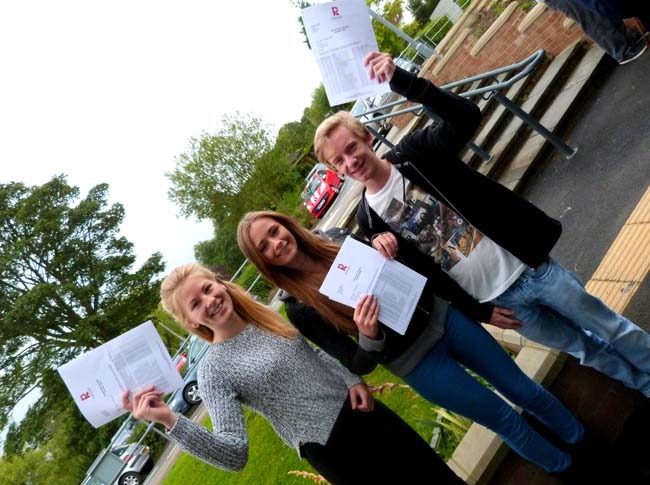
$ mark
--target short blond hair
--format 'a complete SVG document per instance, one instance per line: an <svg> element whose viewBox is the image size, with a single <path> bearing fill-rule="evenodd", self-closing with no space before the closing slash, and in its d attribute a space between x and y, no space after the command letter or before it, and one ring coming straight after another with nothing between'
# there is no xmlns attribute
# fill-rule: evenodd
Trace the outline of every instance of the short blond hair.
<svg viewBox="0 0 650 485"><path fill-rule="evenodd" d="M331 133L335 129L339 126L343 126L356 136L363 140L367 138L369 133L359 119L355 118L349 111L340 111L322 121L316 130L314 137L314 149L317 159L331 168L335 168L323 155L323 148Z"/></svg>

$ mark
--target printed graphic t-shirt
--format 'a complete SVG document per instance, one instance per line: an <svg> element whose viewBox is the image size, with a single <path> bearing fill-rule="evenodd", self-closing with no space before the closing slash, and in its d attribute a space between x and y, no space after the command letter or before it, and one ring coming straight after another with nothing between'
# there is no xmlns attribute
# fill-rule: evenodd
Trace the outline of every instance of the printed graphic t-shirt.
<svg viewBox="0 0 650 485"><path fill-rule="evenodd" d="M466 291L480 302L490 301L505 291L521 274L526 268L524 263L484 235L451 208L414 184L391 165L391 173L388 181L381 190L373 194L366 194L366 198L370 206L393 230L407 240L414 242L420 251L433 257L438 264Z"/></svg>

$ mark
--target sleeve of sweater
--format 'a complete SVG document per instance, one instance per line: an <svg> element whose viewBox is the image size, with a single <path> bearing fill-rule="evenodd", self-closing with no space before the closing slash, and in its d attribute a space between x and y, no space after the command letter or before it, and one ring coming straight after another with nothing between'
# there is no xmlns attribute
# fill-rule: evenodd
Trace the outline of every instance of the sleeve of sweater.
<svg viewBox="0 0 650 485"><path fill-rule="evenodd" d="M349 336L328 323L315 309L292 298L285 302L285 311L292 324L310 341L343 364L350 372L360 375L366 374L374 370L377 364L367 352Z"/></svg>
<svg viewBox="0 0 650 485"><path fill-rule="evenodd" d="M169 431L169 435L178 443L181 448L209 464L230 471L241 471L246 464L248 456L248 439L242 407L237 398L236 392L232 389L216 369L212 369L208 362L201 362L198 374L203 400L208 409L213 425L213 432L180 414L175 426Z"/></svg>
<svg viewBox="0 0 650 485"><path fill-rule="evenodd" d="M398 67L390 83L391 89L395 92L405 97L410 101L422 104L439 122L417 131L406 137L393 151L399 153L407 159L416 158L418 153L444 153L457 155L460 149L468 143L478 127L482 116L479 108L472 102L453 93L439 89L430 81L415 75Z"/></svg>

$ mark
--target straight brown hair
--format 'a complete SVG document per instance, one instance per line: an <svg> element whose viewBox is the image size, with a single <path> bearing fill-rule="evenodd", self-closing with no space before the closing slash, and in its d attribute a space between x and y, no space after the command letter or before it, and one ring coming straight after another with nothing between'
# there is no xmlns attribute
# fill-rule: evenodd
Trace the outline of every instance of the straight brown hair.
<svg viewBox="0 0 650 485"><path fill-rule="evenodd" d="M259 211L248 213L243 217L238 226L237 237L239 247L242 252L261 273L270 281L304 303L316 309L333 326L350 334L357 335L358 330L352 318L353 314L353 309L329 299L318 291L326 274L316 273L269 264L264 259L262 255L252 242L250 236L250 229L253 223L262 218L270 218L286 228L296 239L298 250L315 261L323 261L328 265L332 264L340 248L338 245L324 240L307 230L294 219L283 214L272 211Z"/></svg>

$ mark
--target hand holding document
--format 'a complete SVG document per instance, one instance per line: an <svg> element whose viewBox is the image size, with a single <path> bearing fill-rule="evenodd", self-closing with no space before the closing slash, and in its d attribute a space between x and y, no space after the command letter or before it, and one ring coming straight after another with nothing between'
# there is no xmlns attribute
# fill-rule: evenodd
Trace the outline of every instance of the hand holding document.
<svg viewBox="0 0 650 485"><path fill-rule="evenodd" d="M151 322L147 322L135 328L61 366L58 370L73 398L83 415L94 427L98 427L125 413L120 400L122 392L127 389L134 392L151 385L165 394L173 391L182 385L183 381L160 337Z"/></svg>
<svg viewBox="0 0 650 485"><path fill-rule="evenodd" d="M379 84L375 81L370 80L368 74L363 66L364 57L371 51L379 51L365 0L340 0L339 1L311 6L302 10L302 18L306 33L320 70L322 79L330 105L334 106L359 99L391 91L387 82Z"/></svg>
<svg viewBox="0 0 650 485"><path fill-rule="evenodd" d="M426 282L426 278L397 261L384 258L378 251L348 236L343 244L328 273L320 289L321 293L340 303L354 307L362 296L372 294L377 297L380 307L379 320L390 328L403 335L407 329Z"/></svg>

